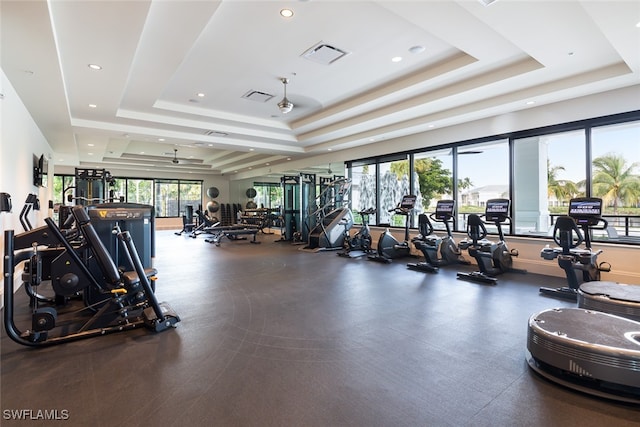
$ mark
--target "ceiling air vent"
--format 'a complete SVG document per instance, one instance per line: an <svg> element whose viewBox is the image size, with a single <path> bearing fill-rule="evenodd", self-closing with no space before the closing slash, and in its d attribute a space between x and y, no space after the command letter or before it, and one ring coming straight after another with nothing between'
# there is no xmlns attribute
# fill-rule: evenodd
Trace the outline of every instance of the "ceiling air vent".
<svg viewBox="0 0 640 427"><path fill-rule="evenodd" d="M241 97L243 98L258 102L265 102L273 98L275 96L270 94L259 91L254 90L250 90Z"/></svg>
<svg viewBox="0 0 640 427"><path fill-rule="evenodd" d="M228 136L228 134L224 132L212 130L209 130L204 132L204 134L208 136L213 136L224 137Z"/></svg>
<svg viewBox="0 0 640 427"><path fill-rule="evenodd" d="M312 61L327 65L328 65L347 55L348 52L324 43L320 42L303 53L301 56Z"/></svg>

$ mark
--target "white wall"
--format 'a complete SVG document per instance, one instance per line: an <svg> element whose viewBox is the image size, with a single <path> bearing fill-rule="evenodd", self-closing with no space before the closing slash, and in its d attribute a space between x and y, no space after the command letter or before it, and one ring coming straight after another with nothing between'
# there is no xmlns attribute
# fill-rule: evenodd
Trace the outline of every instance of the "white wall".
<svg viewBox="0 0 640 427"><path fill-rule="evenodd" d="M0 214L1 218L2 230L0 237L0 250L4 251L4 230L13 229L18 233L23 231L19 221L19 214L29 193L35 193L40 199L41 210L31 212L28 219L34 227L42 225L45 217L50 216L47 208L52 188L39 188L33 185L33 157L43 155L51 159L53 152L51 148L21 101L2 70L0 68L0 93L3 95L0 100L0 192L5 192L11 194L13 208L11 213ZM49 162L49 176L52 176L51 162Z"/></svg>

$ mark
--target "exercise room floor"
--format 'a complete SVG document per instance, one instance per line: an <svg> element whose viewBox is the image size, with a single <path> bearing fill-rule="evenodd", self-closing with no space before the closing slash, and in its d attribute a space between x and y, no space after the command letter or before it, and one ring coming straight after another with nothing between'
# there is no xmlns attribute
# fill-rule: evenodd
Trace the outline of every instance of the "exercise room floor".
<svg viewBox="0 0 640 427"><path fill-rule="evenodd" d="M171 305L182 319L177 328L157 334L141 329L34 350L14 343L1 331L1 425L52 425L51 421L11 421L7 411L24 409L65 411L69 418L54 425L93 426L368 426L640 426L640 409L579 394L543 380L529 369L524 358L528 317L543 309L575 304L538 295L539 285L561 286L564 281L528 273L503 275L495 287L456 279L456 271L470 271L474 268L443 267L436 275L407 270L405 259L386 265L360 259L343 259L333 252L307 253L287 243L276 243L273 235L259 235L260 245L224 239L220 248L204 242L203 235L195 239L158 231L155 265L159 272L157 296ZM19 290L17 311L26 311L26 296Z"/></svg>

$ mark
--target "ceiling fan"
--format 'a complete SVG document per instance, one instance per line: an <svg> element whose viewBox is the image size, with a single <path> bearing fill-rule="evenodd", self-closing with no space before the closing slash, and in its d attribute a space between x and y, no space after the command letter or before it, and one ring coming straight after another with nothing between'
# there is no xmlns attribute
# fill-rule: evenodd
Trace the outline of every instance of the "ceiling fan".
<svg viewBox="0 0 640 427"><path fill-rule="evenodd" d="M277 105L282 114L286 114L290 112L293 108L294 104L290 102L287 98L287 93L286 91L289 80L288 78L280 78L280 79L284 86L284 96L283 98Z"/></svg>

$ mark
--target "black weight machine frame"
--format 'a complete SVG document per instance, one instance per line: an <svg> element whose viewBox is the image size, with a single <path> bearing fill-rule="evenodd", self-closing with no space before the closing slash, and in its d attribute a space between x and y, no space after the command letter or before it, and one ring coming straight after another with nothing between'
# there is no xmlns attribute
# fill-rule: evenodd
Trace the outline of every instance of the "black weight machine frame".
<svg viewBox="0 0 640 427"><path fill-rule="evenodd" d="M42 347L139 328L143 326L158 332L174 327L181 320L168 305L157 301L151 283L155 279L156 269L144 269L128 230L117 233L136 271L121 272L116 266L92 225L86 212L82 206L75 206L72 211L84 240L83 246L75 247L67 240L51 218L45 218L45 225L15 236L14 230L6 230L4 237L4 323L7 334L14 341L25 346ZM37 288L42 278L42 251L55 251L51 266L51 283L57 295L70 296L92 287L101 297L97 303L77 311L59 313L53 306L39 307L33 299L31 328L21 332L14 320L14 284L15 268L20 262L29 260L29 267L21 278ZM97 279L86 264L92 258L101 268L104 278ZM85 310L94 313L88 320L77 319L77 312ZM59 336L50 336L49 332L58 327L61 331ZM60 314L66 318L58 319ZM43 244L48 247L40 249Z"/></svg>

